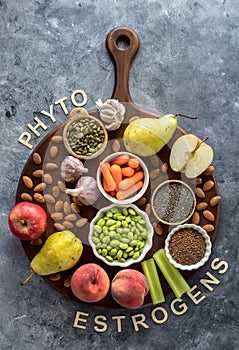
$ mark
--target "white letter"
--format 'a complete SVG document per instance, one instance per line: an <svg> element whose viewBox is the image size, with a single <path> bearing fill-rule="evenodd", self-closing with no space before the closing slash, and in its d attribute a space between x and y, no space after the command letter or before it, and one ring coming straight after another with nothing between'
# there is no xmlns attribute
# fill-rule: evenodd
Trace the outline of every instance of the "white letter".
<svg viewBox="0 0 239 350"><path fill-rule="evenodd" d="M213 276L210 272L206 272L206 275L211 278L210 280L204 279L200 279L200 283L206 287L209 291L213 291L213 288L208 284L214 284L218 285L220 282L218 279Z"/></svg>
<svg viewBox="0 0 239 350"><path fill-rule="evenodd" d="M67 99L68 98L64 97L62 98L54 103L56 104L54 105L60 104L60 106L61 106L63 110L66 115L68 114L68 111L64 103L65 99L66 101Z"/></svg>
<svg viewBox="0 0 239 350"><path fill-rule="evenodd" d="M79 107L84 107L82 106L86 105L87 101L87 97L86 93L82 90L76 90L74 91L73 91L71 96L71 100L74 106ZM81 94L83 98L83 101L81 102L76 102L75 97L76 94Z"/></svg>
<svg viewBox="0 0 239 350"><path fill-rule="evenodd" d="M37 131L38 127L40 127L44 130L46 130L48 127L37 117L34 118L34 119L37 123L34 127L30 124L27 125L27 126L38 138L40 135L41 134Z"/></svg>
<svg viewBox="0 0 239 350"><path fill-rule="evenodd" d="M94 320L96 324L100 325L101 326L103 327L101 328L100 328L96 326L94 326L95 331L100 332L105 332L107 329L107 323L106 323L102 321L99 320L102 319L105 321L108 319L103 315L97 315L99 316L95 316Z"/></svg>
<svg viewBox="0 0 239 350"><path fill-rule="evenodd" d="M112 316L112 319L115 320L116 318L117 322L117 330L118 332L122 332L122 327L121 320L126 318L126 316L120 315L118 316Z"/></svg>
<svg viewBox="0 0 239 350"><path fill-rule="evenodd" d="M211 268L214 270L217 270L224 266L224 268L223 269L218 271L219 274L224 274L228 269L228 263L225 261L221 261L221 263L219 258L215 258L212 262L211 264Z"/></svg>
<svg viewBox="0 0 239 350"><path fill-rule="evenodd" d="M161 307L156 307L156 308L152 310L151 315L152 318L155 323L160 324L164 323L168 318L168 314L165 308ZM163 318L162 319L158 319L156 316L156 312L158 311L161 311L163 315Z"/></svg>
<svg viewBox="0 0 239 350"><path fill-rule="evenodd" d="M34 148L32 147L34 146L29 143L29 142L31 138L31 136L29 132L23 132L20 136L18 140L18 142L24 145L30 149ZM24 140L24 137L26 137L26 140Z"/></svg>
<svg viewBox="0 0 239 350"><path fill-rule="evenodd" d="M176 315L180 315L184 314L187 310L188 308L186 304L184 303L182 299L178 298L174 299L171 303L171 308L172 312ZM176 304L177 303L182 303L178 305L178 308L179 310L177 310L175 309L174 304ZM180 309L182 310L180 311L179 311Z"/></svg>
<svg viewBox="0 0 239 350"><path fill-rule="evenodd" d="M200 303L204 298L205 300L205 296L203 296L199 299L195 299L201 294L201 291L199 291L193 295L192 292L193 291L197 288L197 285L194 285L191 289L190 291L186 292L187 294L191 299L194 303L196 305Z"/></svg>
<svg viewBox="0 0 239 350"><path fill-rule="evenodd" d="M84 318L79 317L82 316L80 315L88 317L89 315L88 313L84 313L84 312L77 311L76 314L75 320L74 322L74 326L75 328L86 329L86 327L87 326L78 324L79 320L81 322L85 322L86 324L87 320Z"/></svg>
<svg viewBox="0 0 239 350"><path fill-rule="evenodd" d="M46 112L47 111L42 110L40 113L48 117L50 117L51 120L53 120L51 121L55 123L56 121L56 119L53 114L53 105L51 105L50 108L50 113Z"/></svg>
<svg viewBox="0 0 239 350"><path fill-rule="evenodd" d="M144 314L139 314L131 316L132 321L135 329L137 331L139 331L138 323L139 324L145 328L149 328L149 326L145 323L144 322L146 318ZM140 317L140 319L139 320L135 320L138 318Z"/></svg>

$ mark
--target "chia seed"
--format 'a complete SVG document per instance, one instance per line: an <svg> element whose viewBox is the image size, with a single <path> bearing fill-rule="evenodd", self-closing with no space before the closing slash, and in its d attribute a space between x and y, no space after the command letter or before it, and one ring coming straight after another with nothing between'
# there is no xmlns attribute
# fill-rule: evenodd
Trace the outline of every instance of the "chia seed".
<svg viewBox="0 0 239 350"><path fill-rule="evenodd" d="M178 263L184 265L192 265L197 263L204 257L206 248L206 243L204 237L197 231L188 227L187 229L183 229L176 232L171 238L169 244L169 251L173 259Z"/></svg>
<svg viewBox="0 0 239 350"><path fill-rule="evenodd" d="M156 215L163 221L170 224L175 223L180 223L187 219L192 212L194 208L194 198L189 188L179 183L175 182L169 182L158 189L154 197L153 204L154 210Z"/></svg>

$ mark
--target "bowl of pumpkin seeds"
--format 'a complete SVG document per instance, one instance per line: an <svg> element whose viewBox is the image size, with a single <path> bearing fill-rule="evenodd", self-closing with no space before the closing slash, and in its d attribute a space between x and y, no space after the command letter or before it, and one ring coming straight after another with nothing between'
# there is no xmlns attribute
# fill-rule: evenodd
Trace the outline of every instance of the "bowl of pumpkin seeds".
<svg viewBox="0 0 239 350"><path fill-rule="evenodd" d="M125 205L113 204L99 210L97 214L93 219L90 224L89 236L88 239L93 251L94 255L108 265L115 266L126 267L135 263L142 261L149 250L151 249L154 230L146 213L133 204Z"/></svg>
<svg viewBox="0 0 239 350"><path fill-rule="evenodd" d="M107 145L108 135L106 130L103 124L100 120L95 117L90 115L88 114L79 115L71 118L66 124L63 131L63 138L65 146L68 151L71 155L75 157L83 160L96 158L104 151Z"/></svg>

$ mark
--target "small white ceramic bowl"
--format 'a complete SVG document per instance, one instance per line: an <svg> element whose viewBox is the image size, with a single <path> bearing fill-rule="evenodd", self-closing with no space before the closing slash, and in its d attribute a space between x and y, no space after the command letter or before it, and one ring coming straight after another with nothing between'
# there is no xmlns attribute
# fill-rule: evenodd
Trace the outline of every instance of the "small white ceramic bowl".
<svg viewBox="0 0 239 350"><path fill-rule="evenodd" d="M94 255L108 265L111 266L127 267L135 263L142 261L149 250L151 249L154 230L149 220L148 216L144 211L140 210L137 206L133 204L127 205L115 204L113 204L109 206L101 209L93 219L90 224L90 227L88 239L91 246L93 250ZM115 260L112 262L107 261L105 257L101 255L97 252L96 245L97 244L92 241L92 237L94 232L94 226L97 221L102 217L103 217L104 213L109 211L113 208L117 208L120 210L124 208L130 208L134 209L134 211L142 216L143 220L145 220L145 225L147 232L147 236L146 243L144 247L142 252L137 259L129 258L124 262L121 262L117 260Z"/></svg>
<svg viewBox="0 0 239 350"><path fill-rule="evenodd" d="M193 270L197 269L205 264L207 260L208 260L211 253L211 248L212 246L210 238L206 231L199 226L198 225L190 224L183 224L185 225L180 225L171 230L171 231L168 235L165 241L165 249L166 255L171 263L172 264L177 268L181 270ZM169 249L169 244L172 237L178 231L189 228L190 228L195 230L202 235L202 236L205 240L206 246L205 253L202 259L198 262L194 264L188 265L181 264L175 261L171 255Z"/></svg>
<svg viewBox="0 0 239 350"><path fill-rule="evenodd" d="M113 203L120 204L128 204L132 203L136 201L143 196L146 191L148 187L149 181L149 173L147 168L145 164L140 158L133 154L128 152L117 152L115 153L110 155L105 158L102 162L105 163L113 161L116 158L121 155L128 155L132 158L133 158L137 159L144 173L144 178L143 180L144 184L142 188L135 195L130 197L123 200L119 200L116 198L112 196L104 190L102 183L102 176L101 172L100 167L98 168L96 177L98 186L100 191L104 197Z"/></svg>

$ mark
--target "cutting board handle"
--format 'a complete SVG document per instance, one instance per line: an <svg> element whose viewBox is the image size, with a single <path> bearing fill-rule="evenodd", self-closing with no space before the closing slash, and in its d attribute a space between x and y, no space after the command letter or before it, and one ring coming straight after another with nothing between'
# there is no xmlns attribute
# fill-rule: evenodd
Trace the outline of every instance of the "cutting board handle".
<svg viewBox="0 0 239 350"><path fill-rule="evenodd" d="M115 83L112 98L117 99L121 102L132 102L129 90L129 73L130 65L137 52L139 48L140 43L138 35L135 31L128 27L121 26L113 29L107 36L106 40L106 44L109 54L112 56L115 68ZM124 48L119 47L121 42L127 44L128 46Z"/></svg>

